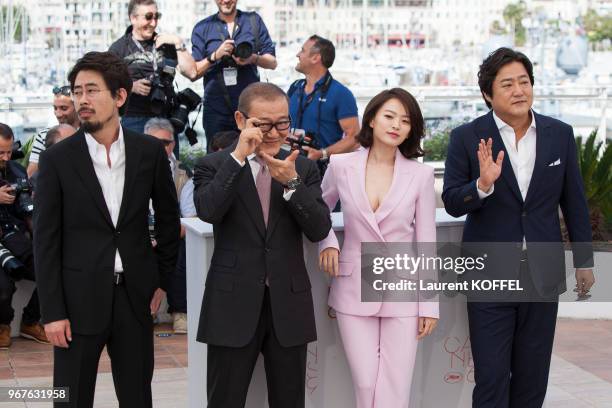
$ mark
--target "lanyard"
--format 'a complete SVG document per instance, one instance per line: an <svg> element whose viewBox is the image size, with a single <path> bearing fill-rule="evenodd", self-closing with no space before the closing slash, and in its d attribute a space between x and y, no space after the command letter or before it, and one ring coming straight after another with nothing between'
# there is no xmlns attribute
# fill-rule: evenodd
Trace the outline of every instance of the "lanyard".
<svg viewBox="0 0 612 408"><path fill-rule="evenodd" d="M140 51L144 54L147 55L151 55L152 57L153 68L154 72L157 72L157 67L158 69L157 62L157 52L155 51L150 51L150 52L145 50L141 43L132 36L132 40ZM153 49L155 49L154 46Z"/></svg>
<svg viewBox="0 0 612 408"><path fill-rule="evenodd" d="M299 95L299 104L297 118L298 122L296 127L300 129L302 128L303 115L308 106L312 103L315 98L316 93L319 92L319 100L317 112L317 137L320 133L321 117L321 107L322 103L321 99L325 97L331 83L332 79L331 73L328 72L323 83L318 86L315 86L315 88L310 95L306 96L306 100L304 103L305 90L306 82L304 82L304 85L301 89Z"/></svg>

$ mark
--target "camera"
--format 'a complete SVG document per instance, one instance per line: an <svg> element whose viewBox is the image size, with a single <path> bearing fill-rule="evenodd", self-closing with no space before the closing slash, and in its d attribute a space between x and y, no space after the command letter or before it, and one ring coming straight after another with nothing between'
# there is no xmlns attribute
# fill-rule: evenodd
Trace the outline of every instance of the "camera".
<svg viewBox="0 0 612 408"><path fill-rule="evenodd" d="M178 62L176 47L172 44L164 44L156 49L162 56L162 61L150 78L151 84L151 91L150 96L151 106L151 110L155 115L169 118L173 126L176 134L183 132L188 123L188 115L198 107L201 102L201 98L196 92L189 88L187 88L177 94L174 89L174 79ZM197 143L197 137L188 137L191 145ZM191 143L193 138L195 138L195 142ZM191 131L189 135L196 132ZM186 136L190 129L187 129Z"/></svg>
<svg viewBox="0 0 612 408"><path fill-rule="evenodd" d="M156 49L162 56L162 61L150 77L151 85L150 99L152 112L157 115L165 115L169 110L175 95L173 84L176 71L176 67L178 64L178 59L175 46L170 44L164 44Z"/></svg>
<svg viewBox="0 0 612 408"><path fill-rule="evenodd" d="M189 88L186 88L176 95L174 108L169 118L176 132L180 133L183 131L188 123L188 115L197 108L201 101L201 97L196 92Z"/></svg>
<svg viewBox="0 0 612 408"><path fill-rule="evenodd" d="M316 140L314 133L310 132L300 133L294 132L292 136L289 136L286 140L290 144L292 149L299 149L301 154L307 156L307 152L302 147L307 147L319 150L319 145Z"/></svg>
<svg viewBox="0 0 612 408"><path fill-rule="evenodd" d="M235 47L232 54L237 58L244 59L246 59L250 57L253 53L254 49L253 45L249 42L244 42L238 43Z"/></svg>
<svg viewBox="0 0 612 408"><path fill-rule="evenodd" d="M27 179L21 178L11 185L14 189L13 193L16 198L15 202L20 213L26 216L32 215L34 206L32 196L32 187L30 183Z"/></svg>
<svg viewBox="0 0 612 408"><path fill-rule="evenodd" d="M232 56L242 59L246 59L250 57L254 52L254 48L253 44L247 41L245 41L235 45L232 52ZM224 56L222 59L222 63L226 66L236 66L235 61L229 56Z"/></svg>
<svg viewBox="0 0 612 408"><path fill-rule="evenodd" d="M12 280L18 281L22 279L25 272L25 268L24 264L15 257L5 246L0 243L0 265L9 276Z"/></svg>

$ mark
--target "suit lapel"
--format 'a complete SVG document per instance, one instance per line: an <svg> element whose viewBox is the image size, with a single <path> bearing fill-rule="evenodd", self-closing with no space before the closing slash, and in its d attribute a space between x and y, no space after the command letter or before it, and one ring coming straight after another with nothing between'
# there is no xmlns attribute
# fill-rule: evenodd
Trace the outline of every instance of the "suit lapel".
<svg viewBox="0 0 612 408"><path fill-rule="evenodd" d="M123 132L125 152L125 173L124 186L120 210L118 218L117 226L119 226L124 218L129 207L129 201L130 194L133 190L133 186L140 163L141 159L142 151L137 144L137 140L133 138L129 131L125 130Z"/></svg>
<svg viewBox="0 0 612 408"><path fill-rule="evenodd" d="M398 149L396 153L393 178L392 183L378 210L375 213L375 217L378 226L397 206L403 199L410 188L410 185L414 178L414 173L410 171L410 161L404 157Z"/></svg>
<svg viewBox="0 0 612 408"><path fill-rule="evenodd" d="M541 116L534 112L536 123L536 157L533 171L525 201L526 203L530 200L537 190L538 186L541 182L544 171L546 167L546 152L551 150L550 149L553 139L550 133L550 127L548 122L543 122Z"/></svg>
<svg viewBox="0 0 612 408"><path fill-rule="evenodd" d="M96 205L109 225L114 228L107 205L106 204L100 184L94 169L92 160L88 148L84 133L81 129L72 137L76 139L72 145L75 151L74 157L72 158L72 162L75 168L75 172L81 179L85 187L92 197Z"/></svg>
<svg viewBox="0 0 612 408"><path fill-rule="evenodd" d="M492 153L495 160L500 150L504 150L504 158L502 166L502 176L510 188L510 189L519 201L523 203L523 200L518 183L511 164L508 153L506 149L494 119L492 111L490 111L488 115L485 117L484 126L479 129L478 138L486 141L490 136L493 140Z"/></svg>
<svg viewBox="0 0 612 408"><path fill-rule="evenodd" d="M384 241L382 234L375 216L371 209L365 187L365 181L367 161L369 149L363 149L360 153L357 160L353 162L351 167L345 171L346 181L354 201L361 214L366 220L368 224L381 241Z"/></svg>
<svg viewBox="0 0 612 408"><path fill-rule="evenodd" d="M245 167L240 175L239 186L239 198L242 200L247 212L255 225L257 230L264 239L266 235L266 228L264 222L262 209L250 166L248 158L246 159Z"/></svg>

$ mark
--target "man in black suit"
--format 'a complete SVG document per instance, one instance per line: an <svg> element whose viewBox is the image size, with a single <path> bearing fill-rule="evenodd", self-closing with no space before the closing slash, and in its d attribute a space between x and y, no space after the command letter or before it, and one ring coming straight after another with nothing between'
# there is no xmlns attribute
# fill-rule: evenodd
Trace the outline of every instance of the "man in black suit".
<svg viewBox="0 0 612 408"><path fill-rule="evenodd" d="M310 283L304 263L302 233L313 242L326 237L331 227L329 211L321 197L320 178L316 165L295 151L290 154L281 149L290 127L287 96L279 87L268 83L256 83L249 86L241 93L235 119L241 131L239 140L227 149L205 156L196 166L194 180L194 200L199 218L214 225L215 245L206 285L199 325L197 340L208 344L207 385L209 408L243 408L252 373L259 353L263 353L268 386L268 400L271 408L304 407L305 392L306 344L317 339Z"/></svg>
<svg viewBox="0 0 612 408"><path fill-rule="evenodd" d="M165 151L160 140L120 128L119 118L132 86L125 64L117 57L109 53L90 52L78 61L69 74L71 89L82 127L74 136L51 147L41 157L37 192L35 196L34 235L35 262L43 322L48 339L54 346L54 387L69 387L70 403L55 406L93 407L98 361L105 345L110 356L116 392L121 407L152 407L151 382L153 371L153 328L152 315L159 307L168 274L175 266L179 235L178 205ZM157 247L154 253L149 236L147 219L150 199L152 200L157 222Z"/></svg>
<svg viewBox="0 0 612 408"><path fill-rule="evenodd" d="M558 211L561 207L572 244L577 293L586 295L594 283L591 232L588 209L577 161L576 146L572 128L563 122L532 111L534 78L532 64L524 54L507 48L499 48L483 61L478 74L480 90L491 112L452 131L445 168L442 198L448 213L457 217L467 214L462 239L470 249L477 246L496 250L497 254L488 253L484 278L490 279L495 276L520 280L521 292L500 294L493 298L484 291L475 295L467 305L471 345L475 369L474 408L536 408L542 406L546 394L558 306L558 295L566 291L565 258Z"/></svg>

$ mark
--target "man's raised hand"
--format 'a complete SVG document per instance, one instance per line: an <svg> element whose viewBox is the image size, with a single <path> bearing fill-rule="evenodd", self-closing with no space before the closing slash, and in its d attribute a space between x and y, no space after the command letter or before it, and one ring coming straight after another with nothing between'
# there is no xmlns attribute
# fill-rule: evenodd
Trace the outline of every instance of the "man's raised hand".
<svg viewBox="0 0 612 408"><path fill-rule="evenodd" d="M295 162L299 154L299 150L295 150L283 160L277 159L264 152L261 153L261 156L265 161L268 167L271 177L284 185L286 185L288 181L294 178L298 175L295 169Z"/></svg>
<svg viewBox="0 0 612 408"><path fill-rule="evenodd" d="M481 138L477 154L480 168L480 175L478 183L478 188L484 192L488 192L494 183L499 177L501 173L504 156L504 150L499 151L496 161L493 160L492 144L492 140L490 137L486 142Z"/></svg>
<svg viewBox="0 0 612 408"><path fill-rule="evenodd" d="M243 163L249 155L255 152L256 148L263 142L263 133L256 125L260 120L256 118L247 118L245 127L241 131L238 143L233 153L234 157Z"/></svg>

